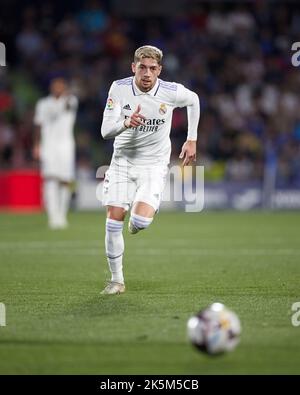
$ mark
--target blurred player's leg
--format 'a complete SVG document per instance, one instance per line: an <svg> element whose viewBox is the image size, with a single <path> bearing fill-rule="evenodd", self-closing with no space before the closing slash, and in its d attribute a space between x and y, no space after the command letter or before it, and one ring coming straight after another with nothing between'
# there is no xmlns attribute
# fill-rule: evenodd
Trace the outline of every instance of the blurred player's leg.
<svg viewBox="0 0 300 395"><path fill-rule="evenodd" d="M60 196L59 209L59 213L60 227L63 228L67 227L68 225L67 219L67 215L69 208L71 195L71 191L70 184L65 182L60 182L59 187Z"/></svg>
<svg viewBox="0 0 300 395"><path fill-rule="evenodd" d="M44 182L44 188L45 206L48 217L48 224L51 229L55 229L59 227L59 221L60 223L59 214L59 182L57 179L51 178L46 178Z"/></svg>

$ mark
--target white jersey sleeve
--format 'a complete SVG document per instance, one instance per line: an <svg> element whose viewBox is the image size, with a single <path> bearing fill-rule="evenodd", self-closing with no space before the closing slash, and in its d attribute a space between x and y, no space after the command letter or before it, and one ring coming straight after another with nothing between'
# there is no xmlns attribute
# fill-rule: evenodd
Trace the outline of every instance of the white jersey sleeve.
<svg viewBox="0 0 300 395"><path fill-rule="evenodd" d="M118 87L114 81L110 88L105 109L104 108L103 119L101 129L101 133L104 139L114 138L125 130L127 129L124 125L124 118L121 112L121 96Z"/></svg>
<svg viewBox="0 0 300 395"><path fill-rule="evenodd" d="M197 140L197 134L198 126L200 115L200 106L199 99L198 95L194 92L188 89L181 84L177 84L177 94L175 103L175 107L187 107L188 127L188 131L187 140L193 140L193 141Z"/></svg>
<svg viewBox="0 0 300 395"><path fill-rule="evenodd" d="M42 126L43 120L43 101L41 100L39 100L36 105L35 110L35 112L33 121L34 125L38 126Z"/></svg>

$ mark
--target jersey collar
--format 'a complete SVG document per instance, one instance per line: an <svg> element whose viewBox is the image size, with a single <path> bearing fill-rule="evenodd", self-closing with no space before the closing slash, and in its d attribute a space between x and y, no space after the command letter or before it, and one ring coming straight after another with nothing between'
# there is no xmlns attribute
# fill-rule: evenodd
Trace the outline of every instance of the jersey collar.
<svg viewBox="0 0 300 395"><path fill-rule="evenodd" d="M136 84L135 81L134 76L132 79L132 89L134 96L145 95L156 96L158 90L160 85L160 81L158 78L155 84L151 90L147 92L144 92L139 89Z"/></svg>

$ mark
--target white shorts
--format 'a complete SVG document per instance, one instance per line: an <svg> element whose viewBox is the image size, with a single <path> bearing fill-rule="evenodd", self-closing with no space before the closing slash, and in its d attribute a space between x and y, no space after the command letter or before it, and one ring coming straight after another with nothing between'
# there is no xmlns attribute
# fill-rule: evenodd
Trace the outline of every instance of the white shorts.
<svg viewBox="0 0 300 395"><path fill-rule="evenodd" d="M168 165L120 165L112 163L105 175L105 178L103 184L103 191L102 202L104 206L111 205L109 206L121 207L128 211L131 206L136 202L144 202L150 205L157 211L159 207L166 182L168 171Z"/></svg>
<svg viewBox="0 0 300 395"><path fill-rule="evenodd" d="M44 178L53 177L66 182L70 182L74 180L75 176L75 165L74 150L58 148L57 150L43 150L41 157L41 171Z"/></svg>

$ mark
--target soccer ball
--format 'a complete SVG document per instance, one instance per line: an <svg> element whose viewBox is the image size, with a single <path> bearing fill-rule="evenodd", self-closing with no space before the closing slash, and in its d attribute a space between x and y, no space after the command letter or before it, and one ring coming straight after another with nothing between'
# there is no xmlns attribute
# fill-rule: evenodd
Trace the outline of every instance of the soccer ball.
<svg viewBox="0 0 300 395"><path fill-rule="evenodd" d="M241 325L238 316L233 312L220 303L214 303L190 318L187 323L187 329L188 337L192 344L199 350L208 354L213 355L219 354L233 350L237 345L239 343L241 331Z"/></svg>

